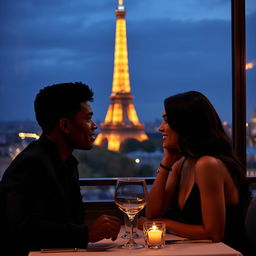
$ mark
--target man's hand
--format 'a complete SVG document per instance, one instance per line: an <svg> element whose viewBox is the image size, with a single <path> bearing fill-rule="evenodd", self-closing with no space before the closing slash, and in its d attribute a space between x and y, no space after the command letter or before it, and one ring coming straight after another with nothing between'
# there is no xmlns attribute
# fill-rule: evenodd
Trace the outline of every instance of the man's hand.
<svg viewBox="0 0 256 256"><path fill-rule="evenodd" d="M110 238L114 241L117 237L120 230L121 224L120 220L117 217L105 215L102 215L96 219L93 223L88 226L88 238L89 242L95 242L101 240L105 238Z"/></svg>

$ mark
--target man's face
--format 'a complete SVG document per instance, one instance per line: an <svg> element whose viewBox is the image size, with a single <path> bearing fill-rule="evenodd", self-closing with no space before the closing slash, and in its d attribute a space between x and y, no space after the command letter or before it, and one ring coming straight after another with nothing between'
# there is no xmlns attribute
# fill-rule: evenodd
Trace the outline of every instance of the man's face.
<svg viewBox="0 0 256 256"><path fill-rule="evenodd" d="M76 113L72 119L69 119L69 130L68 139L71 147L75 149L82 149L87 150L92 149L95 138L95 130L97 129L97 125L93 122L92 118L93 114L90 104L87 102L82 102L81 105L81 111Z"/></svg>

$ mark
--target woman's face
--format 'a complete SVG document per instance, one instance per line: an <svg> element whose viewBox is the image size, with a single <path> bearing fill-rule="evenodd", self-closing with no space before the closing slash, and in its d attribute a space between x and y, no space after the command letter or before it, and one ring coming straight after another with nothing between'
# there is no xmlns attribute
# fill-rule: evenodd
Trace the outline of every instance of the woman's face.
<svg viewBox="0 0 256 256"><path fill-rule="evenodd" d="M167 118L165 110L163 112L163 120L158 129L162 134L163 136L163 147L169 149L179 149L179 145L178 140L179 142L179 137L177 133L173 130L172 129L169 125L167 121Z"/></svg>

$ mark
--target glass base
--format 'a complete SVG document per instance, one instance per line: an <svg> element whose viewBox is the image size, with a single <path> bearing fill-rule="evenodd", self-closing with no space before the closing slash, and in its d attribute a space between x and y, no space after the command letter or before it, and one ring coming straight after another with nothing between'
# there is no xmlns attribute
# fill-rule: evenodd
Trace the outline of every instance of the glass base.
<svg viewBox="0 0 256 256"><path fill-rule="evenodd" d="M120 245L119 248L128 249L137 249L144 248L144 245L135 243L136 244L132 244L126 243L127 244Z"/></svg>
<svg viewBox="0 0 256 256"><path fill-rule="evenodd" d="M148 248L153 249L160 249L164 247L164 244L159 244L157 245L147 245Z"/></svg>

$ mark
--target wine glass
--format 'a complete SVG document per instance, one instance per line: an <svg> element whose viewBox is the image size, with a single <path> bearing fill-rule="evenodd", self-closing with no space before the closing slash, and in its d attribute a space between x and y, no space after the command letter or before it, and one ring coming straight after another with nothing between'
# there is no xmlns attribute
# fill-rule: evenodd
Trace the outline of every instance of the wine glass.
<svg viewBox="0 0 256 256"><path fill-rule="evenodd" d="M130 234L129 241L125 244L120 247L122 248L135 249L144 247L142 244L138 244L134 241L133 232L133 222L135 217L137 213L143 209L146 204L146 200L147 194L146 184L144 179L132 178L122 178L117 181L115 192L115 202L119 209L123 211L127 215L130 222Z"/></svg>
<svg viewBox="0 0 256 256"><path fill-rule="evenodd" d="M121 237L125 239L129 239L130 235L130 224L131 224L128 217L126 213L123 213L124 227L125 225L125 232ZM138 219L138 215L135 215L133 222L133 235L134 239L139 238L139 236L137 232L137 225Z"/></svg>

